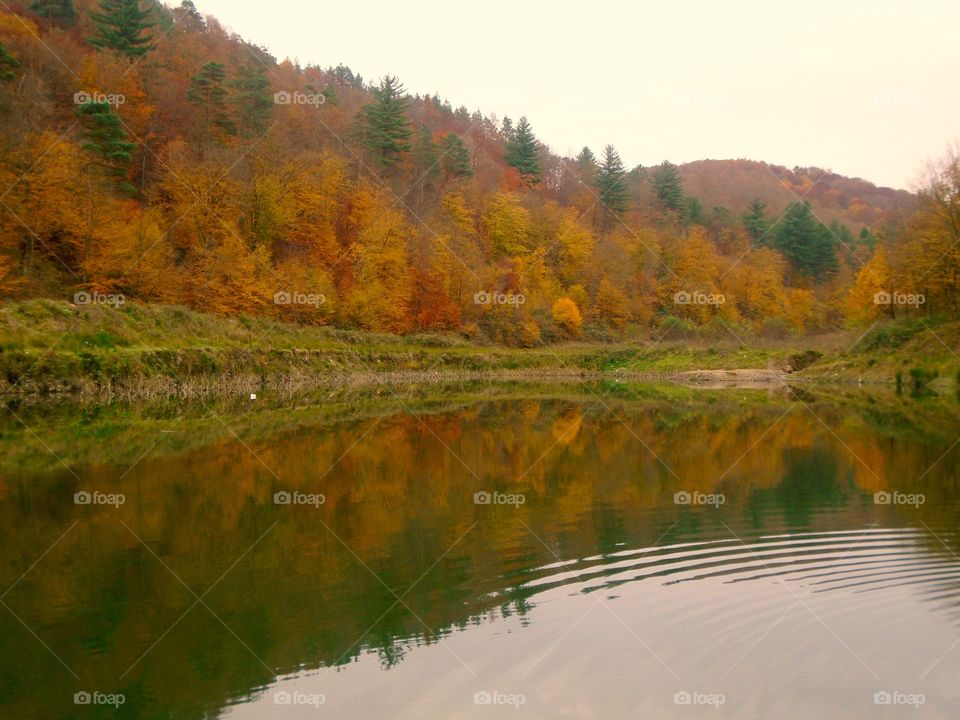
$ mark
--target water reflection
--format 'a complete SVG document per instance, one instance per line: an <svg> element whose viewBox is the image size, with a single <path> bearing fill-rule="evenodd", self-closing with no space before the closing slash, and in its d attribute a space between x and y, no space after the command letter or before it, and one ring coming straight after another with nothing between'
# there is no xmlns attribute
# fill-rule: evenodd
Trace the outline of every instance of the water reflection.
<svg viewBox="0 0 960 720"><path fill-rule="evenodd" d="M387 403L334 397L319 405L291 400L236 413L222 406L180 415L103 409L79 420L74 413L20 415L40 429L36 438L5 425L0 473L0 523L6 615L0 623L0 704L14 717L65 717L74 714L73 693L85 689L124 693L127 702L111 715L126 717L203 717L228 712L256 717L316 716L317 707L280 707L271 702L277 687L325 697L321 711L333 717L486 717L509 709L514 717L619 717L643 707L659 717L681 712L668 688L728 691L720 714L807 717L802 698L846 717L871 717L870 689L898 683L928 692L927 710L951 706L946 684L960 660L947 652L933 671L920 678L957 637L957 420L954 400L791 397L756 391L689 392L627 385L572 397L570 392L500 398L405 396ZM527 695L523 708L474 705L473 694L492 690ZM74 505L73 495L84 490L126 496L123 506ZM880 490L925 496L922 506L874 504ZM720 507L674 504L677 492L724 497ZM323 495L324 504L273 504L277 492ZM524 498L522 504L475 504L478 491ZM876 630L879 622L911 633L908 644Z"/></svg>

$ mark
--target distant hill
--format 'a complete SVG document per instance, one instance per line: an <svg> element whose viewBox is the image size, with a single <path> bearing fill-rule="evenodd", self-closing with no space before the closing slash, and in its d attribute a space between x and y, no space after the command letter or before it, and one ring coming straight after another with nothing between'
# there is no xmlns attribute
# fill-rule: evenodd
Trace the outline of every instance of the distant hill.
<svg viewBox="0 0 960 720"><path fill-rule="evenodd" d="M706 208L726 206L738 214L742 213L754 198L759 198L768 205L768 215L779 216L798 197L810 201L814 213L826 224L836 220L856 231L865 226L875 227L882 224L893 215L912 206L914 195L907 191L877 186L865 180L847 177L819 168L789 168L750 160L701 160L678 166L687 194L698 197Z"/></svg>

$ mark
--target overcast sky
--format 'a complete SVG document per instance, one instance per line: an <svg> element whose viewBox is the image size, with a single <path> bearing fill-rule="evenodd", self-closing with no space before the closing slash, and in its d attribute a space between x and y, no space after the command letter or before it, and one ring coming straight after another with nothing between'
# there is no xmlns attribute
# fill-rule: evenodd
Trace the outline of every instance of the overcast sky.
<svg viewBox="0 0 960 720"><path fill-rule="evenodd" d="M923 165L960 137L960 0L808 0L802 3L771 0L621 0L550 1L532 0L433 1L309 0L195 0L197 7L253 43L266 46L275 56L328 67L342 62L369 80L396 73L411 93L438 93L454 105L516 119L526 114L541 140L557 153L572 154L587 144L597 153L607 142L615 145L628 166L713 158L747 158L787 165L814 165L893 187L910 187Z"/></svg>

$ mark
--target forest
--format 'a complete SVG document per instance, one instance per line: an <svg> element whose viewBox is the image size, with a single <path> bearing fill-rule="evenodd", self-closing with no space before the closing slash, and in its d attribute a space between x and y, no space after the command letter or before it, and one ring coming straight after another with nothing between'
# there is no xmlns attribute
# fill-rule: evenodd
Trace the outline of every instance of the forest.
<svg viewBox="0 0 960 720"><path fill-rule="evenodd" d="M960 153L954 148L927 169L915 193L889 191L814 168L783 168L745 161L711 165L626 167L613 144L561 158L539 140L531 120L481 114L434 95L411 95L394 75L365 80L342 64L325 68L275 58L199 13L190 0L172 8L151 0L25 0L2 4L0 28L0 298L47 297L82 304L136 302L183 306L220 316L258 315L289 322L396 334L451 332L479 342L528 347L575 339L602 341L666 336L785 337L865 326L887 317L960 316ZM754 179L759 176L790 199L785 207L774 206ZM728 198L729 205L707 204L709 198Z"/></svg>

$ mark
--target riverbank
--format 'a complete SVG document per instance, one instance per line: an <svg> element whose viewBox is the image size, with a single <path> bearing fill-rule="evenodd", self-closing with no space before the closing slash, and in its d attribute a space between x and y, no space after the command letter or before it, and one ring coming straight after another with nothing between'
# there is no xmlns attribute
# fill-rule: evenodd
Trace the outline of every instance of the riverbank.
<svg viewBox="0 0 960 720"><path fill-rule="evenodd" d="M846 382L895 383L898 372L910 384L916 367L923 384L953 381L960 366L960 331L956 323L894 324L876 328L858 342L855 333L785 340L721 338L640 340L607 344L574 343L525 349L477 345L457 335L425 335L395 336L329 328L285 324L261 318L221 318L174 307L129 303L119 306L77 306L49 299L0 304L0 392L9 396L77 396L104 399L256 393L261 388L297 391L326 386L495 381L545 381L660 380L712 387L734 385L766 386L794 382Z"/></svg>

